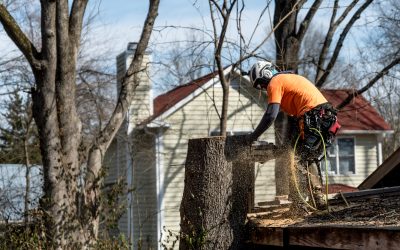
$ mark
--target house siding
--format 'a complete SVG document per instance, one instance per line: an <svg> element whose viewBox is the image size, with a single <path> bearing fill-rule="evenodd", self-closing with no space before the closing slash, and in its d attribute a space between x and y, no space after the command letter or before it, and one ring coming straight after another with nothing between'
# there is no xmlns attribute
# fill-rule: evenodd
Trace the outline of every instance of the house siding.
<svg viewBox="0 0 400 250"><path fill-rule="evenodd" d="M355 135L347 134L345 135L338 135L337 138L341 137L346 138L350 137L355 139L355 174L347 175L343 175L329 176L328 181L330 184L337 183L348 185L353 187L357 187L360 183L378 167L377 146L377 139L376 135Z"/></svg>
<svg viewBox="0 0 400 250"><path fill-rule="evenodd" d="M157 182L155 151L155 135L152 131L135 130L132 136L131 152L133 169L132 178L132 200L130 204L132 207L131 213L132 218L131 222L132 236L132 242L135 249L140 245L142 249L156 249L158 244L157 227L158 215L159 211L157 205Z"/></svg>
<svg viewBox="0 0 400 250"><path fill-rule="evenodd" d="M184 183L184 168L186 157L188 140L192 138L207 137L211 132L219 130L219 118L211 98L214 97L218 109L222 102L222 90L218 83L207 90L207 94L203 93L193 99L183 107L164 119L171 127L165 131L163 139L164 156L164 195L162 205L164 212L163 226L178 236L179 232L180 214L179 209L183 193ZM249 132L255 128L263 115L266 102L265 95L258 100L250 97L248 93L255 94L252 90L242 84L239 88L239 83L233 82L230 90L229 105L227 130ZM255 186L255 201L265 201L275 196L274 168L274 161L263 164L257 164L255 173L256 177ZM274 142L274 137L273 130L271 127L265 134L262 139ZM167 237L164 235L163 241L166 242Z"/></svg>
<svg viewBox="0 0 400 250"><path fill-rule="evenodd" d="M123 233L136 247L140 241L145 249L157 247L157 197L156 182L157 176L155 172L154 147L154 137L151 135L144 135L138 140L136 140L136 134L132 132L137 124L149 117L152 113L153 107L151 84L149 76L149 67L150 55L145 53L142 64L142 71L137 75L137 79L140 83L136 88L134 93L133 100L130 105L127 117L107 151L105 158L105 162L107 169L105 180L106 187L110 187L119 181L124 181L128 190L132 190L126 197L122 197L120 201L120 207L124 207L125 211L118 221L118 230L111 232L111 236L117 236ZM117 73L117 91L120 91L122 81L133 58L135 46L131 47L129 44L127 50L118 55L116 59Z"/></svg>
<svg viewBox="0 0 400 250"><path fill-rule="evenodd" d="M105 173L104 182L104 191L106 192L115 185L120 182L127 184L128 180L127 178L128 168L127 170L128 163L127 144L128 142L126 136L126 121L121 127L118 132L108 149L104 158ZM113 230L109 231L110 236L117 236L120 234L128 235L128 216L125 208L125 213L123 213L121 217L118 221L118 230ZM122 207L128 207L127 201L125 197L122 197L119 204Z"/></svg>

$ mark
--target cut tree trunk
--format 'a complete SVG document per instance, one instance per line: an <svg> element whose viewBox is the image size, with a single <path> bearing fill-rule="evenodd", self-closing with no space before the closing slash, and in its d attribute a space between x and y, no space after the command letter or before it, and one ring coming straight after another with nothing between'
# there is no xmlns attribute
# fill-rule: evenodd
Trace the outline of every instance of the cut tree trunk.
<svg viewBox="0 0 400 250"><path fill-rule="evenodd" d="M181 216L181 230L180 249L240 249L240 244L242 240L245 221L251 197L250 193L253 186L254 164L253 160L247 161L242 161L243 157L239 157L234 161L228 161L226 157L226 149L232 150L232 145L226 145L225 137L211 137L190 140L188 146L188 151L185 169L185 184L183 197L180 210ZM244 146L245 144L239 142L238 145L241 149L239 155L244 156L250 154L250 145Z"/></svg>

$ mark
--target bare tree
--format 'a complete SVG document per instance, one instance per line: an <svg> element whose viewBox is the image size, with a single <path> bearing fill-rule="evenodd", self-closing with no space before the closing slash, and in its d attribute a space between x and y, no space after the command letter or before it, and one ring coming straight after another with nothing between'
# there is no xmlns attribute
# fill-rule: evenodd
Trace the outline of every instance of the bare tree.
<svg viewBox="0 0 400 250"><path fill-rule="evenodd" d="M376 107L379 112L391 126L395 133L391 136L385 137L383 147L384 159L386 158L393 152L400 147L400 115L400 86L398 78L394 78L389 75L382 78L377 87L373 87L368 93L369 100L371 100L371 103Z"/></svg>
<svg viewBox="0 0 400 250"><path fill-rule="evenodd" d="M0 20L7 34L23 54L31 67L35 80L35 85L31 90L33 105L33 115L39 130L44 178L44 197L42 205L47 215L46 232L50 237L50 245L58 249L69 248L86 248L96 240L98 234L99 214L99 198L100 194L102 161L104 154L122 123L136 87L140 83L134 79L136 74L141 71L141 63L144 52L147 46L158 10L159 0L150 0L148 13L143 28L142 34L136 50L134 58L121 85L121 89L116 107L107 124L96 136L88 147L80 147L82 140L82 124L79 118L76 106L76 83L77 75L76 68L81 39L81 35L84 15L88 0L75 0L70 5L68 1L41 1L41 48L35 45L22 30L3 2L0 3ZM86 167L85 180L82 190L78 190L78 179L82 173L79 171L83 163Z"/></svg>
<svg viewBox="0 0 400 250"><path fill-rule="evenodd" d="M322 87L325 83L339 57L344 42L349 32L361 15L371 4L373 0L367 0L357 6L358 0L352 1L342 12L338 18L339 0L335 0L332 8L331 17L327 34L325 36L325 40L319 55L319 59L316 65L316 76L315 83L317 87ZM321 1L315 0L299 26L298 31L296 28L297 13L294 13L293 21L286 20L276 31L275 34L277 41L278 52L277 55L278 61L281 60L281 66L285 67L284 64L286 64L288 68L297 70L298 61L299 45L312 19L320 5ZM385 66L360 89L349 94L349 96L336 108L340 109L347 105L354 97L365 92L392 68L400 62L400 58L394 57L392 60L386 61ZM285 6L292 6L297 3L301 8L306 1L295 1L282 1L276 2L277 6L281 6L285 12ZM275 9L275 24L279 21L282 14L280 9ZM333 37L337 34L339 38L334 42ZM342 25L344 27L340 30L337 28ZM343 24L346 19L347 23Z"/></svg>
<svg viewBox="0 0 400 250"><path fill-rule="evenodd" d="M210 12L213 26L214 36L214 53L215 63L218 69L218 73L222 88L223 92L222 108L220 116L220 134L224 136L226 133L227 118L228 110L229 96L229 92L230 80L225 77L222 53L226 37L228 26L232 12L233 11L237 1L236 0L230 1L223 1L221 4L214 0L209 1L210 8ZM220 29L216 28L217 20L222 23ZM218 14L218 17L214 16Z"/></svg>
<svg viewBox="0 0 400 250"><path fill-rule="evenodd" d="M399 16L400 12L400 2L391 0L389 1L381 1L378 6L378 22L376 26L375 32L371 33L370 39L367 44L374 49L365 50L365 64L374 66L371 70L380 70L380 66L399 57L400 49L400 20ZM398 65L382 77L371 89L368 93L369 98L373 104L389 123L394 131L393 136L385 138L384 149L384 155L387 157L400 146L400 141L399 137L400 129L400 115L400 98L399 69ZM379 54L378 58L373 54ZM371 58L370 61L366 59Z"/></svg>
<svg viewBox="0 0 400 250"><path fill-rule="evenodd" d="M185 36L183 41L172 41L159 43L154 46L153 54L158 60L154 62L154 71L158 78L153 78L155 87L160 91L165 91L177 86L190 82L204 75L206 71L210 70L210 62L211 54L208 47L210 43L203 38L203 34L199 33L199 30L193 27L180 27L182 30L189 29ZM157 79L162 79L162 82L158 82Z"/></svg>
<svg viewBox="0 0 400 250"><path fill-rule="evenodd" d="M230 0L232 1L222 1L208 0L209 5L211 21L213 29L212 40L214 47L214 66L217 70L223 93L222 106L220 114L217 109L220 120L220 135L225 136L226 134L229 97L229 90L232 74L226 75L226 67L225 62L227 62L231 65L230 73L240 68L242 62L255 55L268 40L272 34L272 30L269 34L263 35L261 39L254 45L252 45L255 32L260 28L260 21L271 6L271 1L267 1L261 10L258 19L258 21L252 30L250 37L246 39L242 25L242 15L246 5L245 5L244 1ZM239 37L238 41L232 40L227 37L228 30L230 25L235 25Z"/></svg>
<svg viewBox="0 0 400 250"><path fill-rule="evenodd" d="M259 36L258 34L262 27L262 19L266 18L268 12L272 6L272 1L267 1L260 9L256 24L252 27L246 26L245 31L242 26L244 21L242 17L247 9L245 2L236 0L228 1L222 1L208 0L208 4L212 30L193 27L164 27L161 29L170 28L174 29L181 28L188 29L199 34L206 38L200 42L192 43L190 57L198 59L202 53L212 50L213 59L206 59L207 65L200 64L201 67L208 68L213 72L217 73L222 86L223 96L222 103L213 103L220 121L220 135L226 135L226 128L229 98L229 90L231 78L234 74L227 74L227 70L231 73L236 70L242 69L241 65L248 59L254 56L258 57L263 45L272 37L274 28L271 28L269 33ZM232 34L232 29L234 29L235 37L229 37L228 34ZM289 13L294 12L297 8L292 8ZM281 22L290 16L286 14ZM179 75L179 71L174 71L177 75ZM230 66L230 71L226 69ZM196 67L200 65L196 64Z"/></svg>
<svg viewBox="0 0 400 250"><path fill-rule="evenodd" d="M297 70L299 61L299 55L300 47L311 22L322 2L317 0L313 1L302 21L297 25L299 12L305 5L306 1L300 1L290 0L288 1L276 1L275 15L274 20L275 25L279 25L275 31L277 54L277 61L279 66L284 69L288 69ZM318 60L314 62L316 71L315 78L316 87L321 87L326 83L329 76L338 59L345 40L355 23L360 19L361 15L371 4L373 0L367 0L360 3L358 0L352 1L344 7L340 6L339 0L333 1L333 6L328 6L331 10L331 15L328 30L324 37L324 41L320 49ZM396 60L386 63L386 66L376 76L377 80L388 70L398 63ZM291 17L282 21L282 16L289 12L290 7L297 6L296 11L291 13ZM334 39L335 35L339 38ZM372 82L377 81L372 79Z"/></svg>

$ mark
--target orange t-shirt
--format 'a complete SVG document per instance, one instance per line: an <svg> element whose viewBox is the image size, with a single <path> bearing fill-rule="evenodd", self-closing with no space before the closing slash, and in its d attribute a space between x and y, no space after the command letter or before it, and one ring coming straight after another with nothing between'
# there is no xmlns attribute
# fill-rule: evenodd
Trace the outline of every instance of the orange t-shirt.
<svg viewBox="0 0 400 250"><path fill-rule="evenodd" d="M327 102L326 98L322 94L309 80L302 76L296 74L285 73L276 75L272 78L267 88L268 100L269 103L279 103L283 111L290 115L298 117L302 116L306 112L319 105Z"/></svg>

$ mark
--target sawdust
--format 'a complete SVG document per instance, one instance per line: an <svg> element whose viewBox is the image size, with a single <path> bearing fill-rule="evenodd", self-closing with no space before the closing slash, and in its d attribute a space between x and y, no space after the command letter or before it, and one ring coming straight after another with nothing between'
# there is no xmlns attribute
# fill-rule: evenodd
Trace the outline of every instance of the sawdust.
<svg viewBox="0 0 400 250"><path fill-rule="evenodd" d="M288 147L285 154L287 161L286 165L288 170L286 175L283 179L276 179L277 185L288 185L289 189L288 194L289 199L292 203L290 211L287 213L291 213L291 217L300 217L308 215L311 212L316 210L316 205L312 195L311 189L311 185L308 178L307 179L308 174L306 169L302 166L301 166L299 157L295 153L294 148Z"/></svg>
<svg viewBox="0 0 400 250"><path fill-rule="evenodd" d="M269 207L268 211L249 214L247 218L248 220L248 225L251 227L286 227L300 223L305 219L305 215L299 215L298 213L294 213L293 210L289 204L284 205L274 206Z"/></svg>
<svg viewBox="0 0 400 250"><path fill-rule="evenodd" d="M365 200L352 201L349 206L341 205L332 206L329 211L317 212L307 217L302 223L306 224L321 225L350 225L373 226L400 226L400 197L395 196L391 197L377 197L373 199Z"/></svg>
<svg viewBox="0 0 400 250"><path fill-rule="evenodd" d="M357 200L349 202L349 205L343 204L339 204L331 205L328 210L308 212L296 217L291 208L282 206L270 207L268 212L249 214L248 218L249 224L258 227L283 227L294 226L298 227L317 226L338 226L369 227L396 228L400 227L400 196L393 196L389 197L377 197Z"/></svg>
<svg viewBox="0 0 400 250"><path fill-rule="evenodd" d="M250 214L248 216L249 223L264 227L285 227L303 222L306 218L316 211L315 207L315 203L312 202L310 185L307 179L307 172L300 164L299 158L295 153L293 147L289 147L284 150L285 160L285 165L276 167L276 172L280 169L287 169L276 176L276 185L277 187L287 186L286 195L279 194L277 197L288 197L288 201L284 204L281 203L282 201L275 203L280 205L270 205L274 202L265 202L264 207L258 208L258 213Z"/></svg>
<svg viewBox="0 0 400 250"><path fill-rule="evenodd" d="M248 226L261 227L324 226L347 226L380 227L400 227L400 197L381 197L365 200L361 200L351 201L349 205L343 204L339 204L329 205L329 210L324 210L320 211L312 208L309 205L313 206L311 191L307 178L307 171L303 169L299 161L292 148L287 148L284 153L285 158L289 159L287 163L288 174L276 179L276 185L279 186L289 185L289 191L288 195L290 204L268 205L266 201L264 206L255 213L248 214Z"/></svg>

